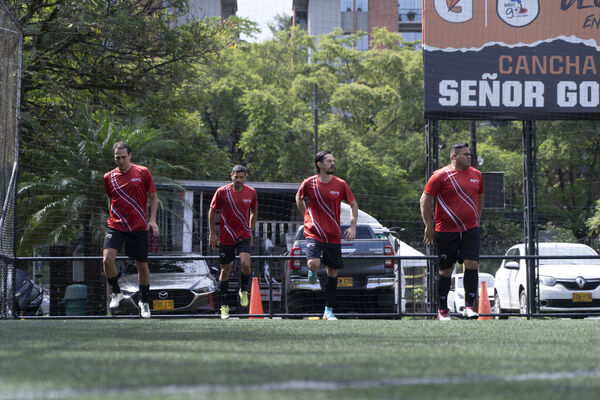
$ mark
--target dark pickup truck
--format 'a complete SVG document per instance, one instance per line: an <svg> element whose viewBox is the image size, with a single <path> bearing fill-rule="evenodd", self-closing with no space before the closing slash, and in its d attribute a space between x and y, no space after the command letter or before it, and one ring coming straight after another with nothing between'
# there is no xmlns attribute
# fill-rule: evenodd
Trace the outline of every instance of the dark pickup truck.
<svg viewBox="0 0 600 400"><path fill-rule="evenodd" d="M335 312L396 312L396 294L398 286L396 278L397 262L393 259L356 259L352 257L379 255L395 255L394 246L388 237L384 235L377 235L369 224L357 224L356 238L353 242L342 240L342 255L344 259L344 268L338 273L338 285ZM288 268L284 268L285 282L283 300L286 312L290 313L311 312L321 312L324 306L326 275L326 267L322 264L318 272L319 283L309 284L307 276L308 272L306 258L301 259L292 259L288 261ZM297 232L289 254L297 256L306 254L306 242L302 225ZM341 225L342 237L349 225Z"/></svg>

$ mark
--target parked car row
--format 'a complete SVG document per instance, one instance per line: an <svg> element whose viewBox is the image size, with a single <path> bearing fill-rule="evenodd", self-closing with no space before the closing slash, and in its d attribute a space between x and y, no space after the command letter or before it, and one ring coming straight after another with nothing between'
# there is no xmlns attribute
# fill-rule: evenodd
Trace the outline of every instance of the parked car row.
<svg viewBox="0 0 600 400"><path fill-rule="evenodd" d="M540 312L571 312L600 311L600 258L540 258L538 271L539 281L539 296ZM494 313L527 312L527 265L526 260L517 258L526 255L524 243L511 247L506 253L506 257L495 274ZM573 243L538 243L539 256L594 256L598 255L592 248L586 245Z"/></svg>
<svg viewBox="0 0 600 400"><path fill-rule="evenodd" d="M598 255L591 247L581 244L569 243L539 243L539 255L543 257L558 256L562 258L541 258L538 264L540 312L573 312L600 311L600 258L565 258L565 256L589 256L594 257ZM214 313L216 308L217 272L215 268L211 269L204 260L151 260L149 264L151 276L150 307L153 313ZM346 258L344 271L340 275L339 292L340 298L359 300L351 306L357 311L393 312L399 298L404 299L403 293L397 294L396 268L402 268L394 259L370 260L354 260ZM525 256L525 244L519 244L510 248L495 275L480 272L479 293L481 297L481 282L486 281L492 312L500 314L527 312L527 261L519 257ZM278 292L275 301L281 301L282 310L292 313L316 311L322 307L319 296L323 291L325 277L323 268L319 272L319 282L311 285L307 280L306 259L287 260L283 281L274 285ZM354 242L343 242L342 248L345 255L395 255L400 251L399 241L388 232L379 232L368 224L359 224ZM121 268L119 281L125 299L114 313L127 314L137 313L138 291L136 264L129 262ZM464 307L463 273L453 274L448 303L451 312L460 312ZM296 233L290 255L304 255L305 241L301 227Z"/></svg>

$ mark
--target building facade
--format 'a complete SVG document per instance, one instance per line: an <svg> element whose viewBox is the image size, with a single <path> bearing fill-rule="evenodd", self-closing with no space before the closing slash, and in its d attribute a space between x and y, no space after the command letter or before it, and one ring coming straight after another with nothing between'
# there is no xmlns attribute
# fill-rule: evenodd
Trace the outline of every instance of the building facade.
<svg viewBox="0 0 600 400"><path fill-rule="evenodd" d="M359 31L370 32L374 28L385 28L391 32L400 32L406 42L413 42L422 39L421 29L422 15L422 9L421 0L294 0L292 5L293 25L306 30L312 35L318 36L332 32L336 28L340 27L347 34L355 33ZM369 38L366 36L356 44L358 49L365 50L369 48Z"/></svg>
<svg viewBox="0 0 600 400"><path fill-rule="evenodd" d="M237 9L237 0L189 0L189 12L178 18L177 23L182 24L189 20L204 20L210 17L220 17L225 19L232 15L236 15Z"/></svg>

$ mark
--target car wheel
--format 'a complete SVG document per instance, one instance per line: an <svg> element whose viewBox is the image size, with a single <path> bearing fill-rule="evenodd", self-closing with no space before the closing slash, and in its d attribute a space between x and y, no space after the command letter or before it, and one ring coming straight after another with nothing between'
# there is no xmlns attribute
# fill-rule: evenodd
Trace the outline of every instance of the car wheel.
<svg viewBox="0 0 600 400"><path fill-rule="evenodd" d="M501 307L500 299L498 294L497 291L494 295L494 306L493 313L498 314L504 313L505 312ZM506 319L509 317L505 316L495 316L495 319Z"/></svg>
<svg viewBox="0 0 600 400"><path fill-rule="evenodd" d="M519 299L519 309L521 314L527 314L527 295L524 289L520 292Z"/></svg>

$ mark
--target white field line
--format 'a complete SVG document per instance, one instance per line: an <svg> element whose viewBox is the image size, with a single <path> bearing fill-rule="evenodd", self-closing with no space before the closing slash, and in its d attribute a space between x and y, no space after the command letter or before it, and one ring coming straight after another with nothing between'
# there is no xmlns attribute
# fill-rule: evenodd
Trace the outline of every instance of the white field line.
<svg viewBox="0 0 600 400"><path fill-rule="evenodd" d="M579 370L575 371L540 372L509 376L467 375L451 377L397 378L356 381L304 381L296 380L273 383L242 385L169 385L140 388L115 387L89 390L67 389L58 390L36 391L23 390L10 393L5 392L0 394L0 399L24 400L77 398L83 396L108 396L112 395L123 396L139 396L160 394L165 395L221 393L234 392L291 391L334 391L346 389L366 389L376 387L393 387L427 385L437 385L460 384L476 382L484 382L488 383L501 382L505 383L518 382L566 380L584 378L600 378L600 370L585 371Z"/></svg>

